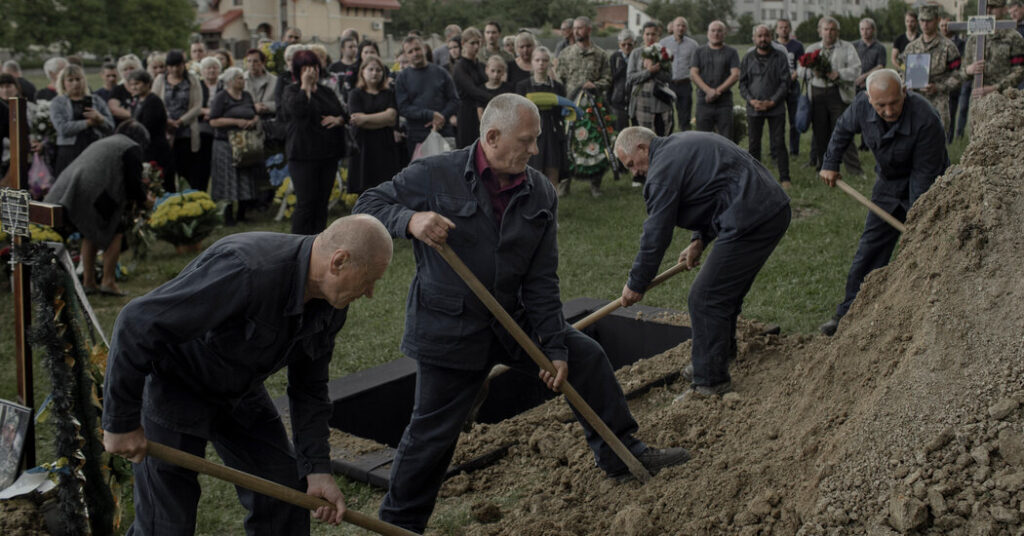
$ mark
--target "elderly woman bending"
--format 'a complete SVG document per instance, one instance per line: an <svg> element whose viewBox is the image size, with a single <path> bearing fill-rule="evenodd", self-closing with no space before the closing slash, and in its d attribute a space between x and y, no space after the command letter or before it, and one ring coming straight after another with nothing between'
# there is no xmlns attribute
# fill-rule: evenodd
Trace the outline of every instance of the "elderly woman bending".
<svg viewBox="0 0 1024 536"><path fill-rule="evenodd" d="M115 283L115 269L120 255L126 215L131 213L132 205L152 204L142 185L142 160L144 147L149 143L149 137L144 127L134 120L127 120L120 125L114 134L89 146L69 167L63 171L45 200L63 206L71 222L82 235L81 258L83 266L83 285L88 293L98 292L111 295L123 295ZM102 279L97 286L94 267L97 249L104 249Z"/></svg>

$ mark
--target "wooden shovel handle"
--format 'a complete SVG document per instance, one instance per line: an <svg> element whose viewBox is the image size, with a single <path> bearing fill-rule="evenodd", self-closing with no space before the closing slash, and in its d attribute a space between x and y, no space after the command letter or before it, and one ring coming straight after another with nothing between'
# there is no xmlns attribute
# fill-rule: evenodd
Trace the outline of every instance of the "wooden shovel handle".
<svg viewBox="0 0 1024 536"><path fill-rule="evenodd" d="M845 192L873 212L882 219L902 233L906 232L906 226L890 214L864 196L858 191L841 179L837 179L836 184Z"/></svg>
<svg viewBox="0 0 1024 536"><path fill-rule="evenodd" d="M555 375L556 371L551 362L522 329L503 308L450 247L445 243L437 250L453 269L542 370ZM638 480L645 483L652 477L647 470L610 429L570 384L566 380L559 389L569 402L604 440Z"/></svg>
<svg viewBox="0 0 1024 536"><path fill-rule="evenodd" d="M305 509L314 510L322 506L332 507L336 506L325 500L251 474L211 462L205 459L153 441L147 441L147 455L233 484ZM344 521L385 536L416 536L415 533L347 508L343 516Z"/></svg>

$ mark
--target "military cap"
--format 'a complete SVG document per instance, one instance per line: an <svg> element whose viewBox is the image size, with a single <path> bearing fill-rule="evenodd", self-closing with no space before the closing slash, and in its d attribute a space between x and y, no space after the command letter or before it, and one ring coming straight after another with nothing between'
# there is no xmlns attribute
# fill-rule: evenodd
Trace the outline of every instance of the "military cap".
<svg viewBox="0 0 1024 536"><path fill-rule="evenodd" d="M920 21L924 21L933 20L939 18L939 6L931 5L926 5L919 8L918 17ZM990 0L988 5L992 5L992 0Z"/></svg>

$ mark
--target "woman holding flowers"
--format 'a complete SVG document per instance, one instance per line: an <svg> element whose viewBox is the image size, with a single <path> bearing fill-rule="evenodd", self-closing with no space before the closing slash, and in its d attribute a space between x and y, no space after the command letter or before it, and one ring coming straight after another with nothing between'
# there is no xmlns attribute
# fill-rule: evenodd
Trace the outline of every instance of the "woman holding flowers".
<svg viewBox="0 0 1024 536"><path fill-rule="evenodd" d="M348 191L357 194L388 180L401 169L394 132L398 117L396 99L382 59L374 55L365 58L359 68L356 85L349 94L349 110L351 114L351 123L356 129L356 139L359 150L351 160Z"/></svg>
<svg viewBox="0 0 1024 536"><path fill-rule="evenodd" d="M248 92L244 91L245 79L243 71L236 67L230 67L219 77L224 88L214 96L210 103L210 125L215 128L212 153L212 168L211 197L216 201L224 200L230 202L225 211L225 224L232 227L236 221L244 221L246 205L256 197L258 181L267 179L266 168L260 163L247 167L234 167L232 161L232 149L229 140L230 132L242 129L253 129L262 128L253 98ZM233 212L231 203L238 201L237 213Z"/></svg>
<svg viewBox="0 0 1024 536"><path fill-rule="evenodd" d="M649 128L659 136L665 136L672 132L674 114L673 105L675 99L659 98L659 94L666 97L668 85L671 81L672 65L672 58L667 49L658 42L660 35L660 26L652 21L644 25L644 46L632 52L631 60L639 60L638 64L627 75L626 91L630 94L628 113L634 125Z"/></svg>
<svg viewBox="0 0 1024 536"><path fill-rule="evenodd" d="M538 140L538 153L530 158L529 165L543 172L557 189L565 151L564 126L560 107L555 106L540 112L542 134ZM552 93L559 96L565 96L565 90L562 84L551 77L551 53L545 46L538 46L533 51L531 61L531 74L529 79L520 81L515 88L517 93L524 96L530 93Z"/></svg>
<svg viewBox="0 0 1024 536"><path fill-rule="evenodd" d="M57 83L58 95L51 103L50 108L51 120L57 133L57 149L54 175L59 176L62 171L92 143L111 133L114 128L114 121L103 99L90 93L81 67L72 64L64 68L58 76Z"/></svg>
<svg viewBox="0 0 1024 536"><path fill-rule="evenodd" d="M123 296L115 281L115 271L121 250L126 217L131 215L131 207L152 204L142 184L143 151L150 141L145 127L130 118L120 125L114 135L92 143L61 174L44 201L62 205L75 228L82 234L81 259L83 267L83 285L87 293ZM94 267L98 249L103 249L102 280L97 284Z"/></svg>

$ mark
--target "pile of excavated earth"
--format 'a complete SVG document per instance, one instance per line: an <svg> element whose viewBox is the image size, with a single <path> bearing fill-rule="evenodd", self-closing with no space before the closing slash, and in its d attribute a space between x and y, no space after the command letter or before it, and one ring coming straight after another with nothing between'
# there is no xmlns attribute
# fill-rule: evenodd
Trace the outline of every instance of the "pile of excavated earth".
<svg viewBox="0 0 1024 536"><path fill-rule="evenodd" d="M565 402L557 399L498 425L478 425L460 441L455 463L508 444L509 454L491 468L449 479L442 490L442 507L469 505L472 521L465 529L466 535L531 535L864 534L1020 534L1024 527L1024 197L1024 167L1019 160L1024 142L1024 98L1013 90L972 104L974 136L959 165L952 167L912 209L900 250L892 265L872 274L834 337L763 335L765 326L741 321L738 358L732 369L734 392L719 398L672 403L683 382L653 390L630 403L645 441L657 446L680 445L692 450L692 461L661 472L648 483L615 484L599 471ZM625 391L683 367L690 356L688 343L617 372Z"/></svg>

